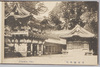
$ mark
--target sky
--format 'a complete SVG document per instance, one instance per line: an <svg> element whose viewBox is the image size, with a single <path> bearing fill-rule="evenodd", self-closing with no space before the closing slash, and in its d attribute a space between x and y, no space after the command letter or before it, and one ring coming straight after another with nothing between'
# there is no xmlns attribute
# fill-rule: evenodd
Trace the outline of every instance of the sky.
<svg viewBox="0 0 100 67"><path fill-rule="evenodd" d="M49 12L53 10L53 9L56 5L56 4L61 2L59 1L60 2L54 1L55 2L50 2L46 1L48 2L42 2L48 9L45 13L37 15L36 17L41 20L42 20L44 16L47 17L49 16Z"/></svg>
<svg viewBox="0 0 100 67"><path fill-rule="evenodd" d="M49 12L53 10L52 9L56 6L57 2L44 2L44 5L48 8L47 12L46 12L43 14L41 15L46 16L48 17Z"/></svg>

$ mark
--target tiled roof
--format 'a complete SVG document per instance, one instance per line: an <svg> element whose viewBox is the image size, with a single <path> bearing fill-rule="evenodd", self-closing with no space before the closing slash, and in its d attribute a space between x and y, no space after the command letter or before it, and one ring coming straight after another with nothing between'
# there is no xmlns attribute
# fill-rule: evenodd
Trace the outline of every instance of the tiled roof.
<svg viewBox="0 0 100 67"><path fill-rule="evenodd" d="M92 33L86 30L80 26L78 25L76 25L75 28L74 28L67 33L64 34L60 37L65 38L67 38L75 36L84 37L88 38L93 37L94 37L96 36Z"/></svg>
<svg viewBox="0 0 100 67"><path fill-rule="evenodd" d="M91 37L95 37L96 36L92 33L86 30L78 25L76 25L75 28L74 28L71 30L62 30L48 31L47 33L48 35L54 38L66 38L74 36L87 37L87 38Z"/></svg>

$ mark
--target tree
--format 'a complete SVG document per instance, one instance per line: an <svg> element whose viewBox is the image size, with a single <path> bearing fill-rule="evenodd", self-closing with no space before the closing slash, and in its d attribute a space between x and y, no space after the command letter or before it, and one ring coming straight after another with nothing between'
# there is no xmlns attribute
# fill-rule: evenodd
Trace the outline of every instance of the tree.
<svg viewBox="0 0 100 67"><path fill-rule="evenodd" d="M58 5L51 11L50 15L51 19L57 17L55 18L59 18L55 20L52 20L53 23L58 23L54 26L56 27L56 26L61 24L62 23L62 20L60 20L60 18L64 18L65 24L62 26L65 26L61 28L63 29L67 28L65 29L72 29L78 24L82 27L84 27L85 29L86 25L91 24L88 26L92 29L91 30L97 31L93 29L95 28L98 29L96 27L98 24L94 22L98 22L98 17L97 19L98 15L97 17L98 13L97 10L98 12L98 3L96 2L61 2L60 4L56 4ZM60 23L56 21L60 21L61 23ZM92 25L95 24L94 26Z"/></svg>
<svg viewBox="0 0 100 67"><path fill-rule="evenodd" d="M54 10L52 10L52 12L50 14L51 17L56 16L59 20L60 18L64 18L64 22L66 22L65 25L63 25L64 27L61 28L64 29L66 28L66 29L72 29L73 27L75 27L76 24L76 22L79 22L80 21L80 18L79 17L83 13L81 12L82 7L84 3L83 2L62 2L55 7ZM60 20L62 24L63 23L63 21ZM71 27L71 28L68 28ZM58 24L59 25L59 23ZM52 16L51 15L52 15ZM56 23L57 23L57 22ZM71 25L71 26L70 25Z"/></svg>
<svg viewBox="0 0 100 67"><path fill-rule="evenodd" d="M85 4L87 7L87 11L83 13L80 17L80 19L84 22L82 23L86 23L85 24L84 28L93 33L97 36L98 32L98 2L85 2Z"/></svg>
<svg viewBox="0 0 100 67"><path fill-rule="evenodd" d="M38 13L38 12L36 8L35 9L36 4L40 1L35 1L33 2L18 2L20 5L22 7L31 13L35 14L36 16Z"/></svg>
<svg viewBox="0 0 100 67"><path fill-rule="evenodd" d="M20 27L27 26L29 21L33 21L33 22L37 20L33 17L33 14L36 14L34 15L38 14L38 12L35 8L35 5L39 2L11 2L10 5L7 1L5 4L5 7L6 11L5 9L6 16L5 21L5 25L9 25L7 26L11 27L12 30L15 30L13 29L17 27L20 29L22 28ZM32 4L31 5L31 6L28 5ZM9 9L8 10L8 8L9 8ZM26 12L26 13L25 14L25 12ZM29 13L29 14L28 15L28 13Z"/></svg>

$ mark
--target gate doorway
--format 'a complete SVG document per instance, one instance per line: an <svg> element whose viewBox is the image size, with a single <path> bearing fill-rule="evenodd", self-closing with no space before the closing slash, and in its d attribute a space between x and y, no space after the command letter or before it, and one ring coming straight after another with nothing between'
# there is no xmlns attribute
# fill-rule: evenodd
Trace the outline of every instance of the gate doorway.
<svg viewBox="0 0 100 67"><path fill-rule="evenodd" d="M27 45L27 56L36 56L37 54L37 44L33 44L29 43Z"/></svg>
<svg viewBox="0 0 100 67"><path fill-rule="evenodd" d="M32 56L32 54L31 43L27 43L27 56Z"/></svg>
<svg viewBox="0 0 100 67"><path fill-rule="evenodd" d="M33 53L32 51L33 56L36 56L37 54L37 44L33 44L32 49L33 47Z"/></svg>

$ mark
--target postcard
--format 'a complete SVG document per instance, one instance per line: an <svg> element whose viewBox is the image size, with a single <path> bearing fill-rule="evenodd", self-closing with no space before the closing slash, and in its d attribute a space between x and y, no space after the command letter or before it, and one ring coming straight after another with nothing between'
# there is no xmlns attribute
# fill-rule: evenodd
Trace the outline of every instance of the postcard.
<svg viewBox="0 0 100 67"><path fill-rule="evenodd" d="M11 1L7 2L2 2L3 6L2 7L2 35L1 54L1 63L8 64L45 64L64 65L98 65L98 35L99 23L98 19L99 7L99 3L95 1Z"/></svg>

